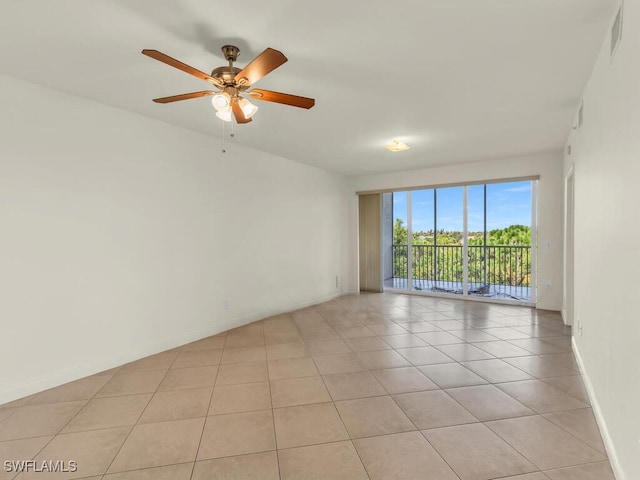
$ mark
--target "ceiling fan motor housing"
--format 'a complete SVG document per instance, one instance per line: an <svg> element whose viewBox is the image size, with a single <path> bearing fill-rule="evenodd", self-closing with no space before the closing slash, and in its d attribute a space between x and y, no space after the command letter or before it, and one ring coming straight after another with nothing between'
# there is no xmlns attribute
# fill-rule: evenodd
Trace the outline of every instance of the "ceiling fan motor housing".
<svg viewBox="0 0 640 480"><path fill-rule="evenodd" d="M243 91L247 89L249 85L242 85L236 80L236 76L242 69L233 66L233 64L237 59L239 52L238 47L231 45L226 45L221 48L221 50L226 60L229 61L229 65L216 68L211 72L211 76L219 80L227 87L233 87L238 90Z"/></svg>
<svg viewBox="0 0 640 480"><path fill-rule="evenodd" d="M214 69L211 73L211 77L218 79L226 85L234 85L236 75L242 70L236 67L230 66L222 66Z"/></svg>

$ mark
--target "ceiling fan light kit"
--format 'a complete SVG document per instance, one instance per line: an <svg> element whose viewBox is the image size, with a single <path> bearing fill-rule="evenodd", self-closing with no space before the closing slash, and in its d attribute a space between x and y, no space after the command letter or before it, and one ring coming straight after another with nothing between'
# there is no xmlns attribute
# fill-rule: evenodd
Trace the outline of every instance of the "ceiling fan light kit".
<svg viewBox="0 0 640 480"><path fill-rule="evenodd" d="M226 122L231 122L232 106L232 98L227 92L219 92L212 96L212 104L216 111L216 116ZM246 119L250 119L257 111L258 107L252 104L246 98L239 98L237 102L242 111L243 114Z"/></svg>
<svg viewBox="0 0 640 480"><path fill-rule="evenodd" d="M231 99L229 95L225 92L219 92L214 94L212 98L212 104L217 111L224 110L230 107Z"/></svg>
<svg viewBox="0 0 640 480"><path fill-rule="evenodd" d="M215 115L220 119L226 122L230 122L232 121L231 116L231 109L226 109L224 110L218 110Z"/></svg>
<svg viewBox="0 0 640 480"><path fill-rule="evenodd" d="M240 94L248 94L252 99L283 104L308 109L315 105L315 99L283 93L259 89L250 89L254 83L286 62L287 58L278 50L267 48L243 69L233 66L239 54L239 49L232 45L224 45L221 50L229 65L215 68L209 75L162 53L156 50L144 49L143 54L207 82L218 88L218 91L208 90L153 99L157 103L167 103L205 96L212 96L212 104L216 111L216 116L226 122L230 122L234 118L238 124L251 122L253 116L259 109Z"/></svg>
<svg viewBox="0 0 640 480"><path fill-rule="evenodd" d="M250 118L257 112L258 108L258 107L249 102L246 98L242 98L238 100L238 103L244 114L246 118Z"/></svg>

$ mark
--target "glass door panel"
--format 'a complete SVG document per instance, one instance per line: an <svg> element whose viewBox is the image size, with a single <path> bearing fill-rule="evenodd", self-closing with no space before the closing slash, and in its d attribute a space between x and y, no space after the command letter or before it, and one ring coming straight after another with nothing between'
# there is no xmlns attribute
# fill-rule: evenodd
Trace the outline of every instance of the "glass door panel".
<svg viewBox="0 0 640 480"><path fill-rule="evenodd" d="M473 185L467 187L468 191L467 196L468 200L467 215L468 222L467 229L467 239L468 251L467 255L468 263L468 295L484 295L489 293L489 286L487 280L486 230L485 201L486 185Z"/></svg>
<svg viewBox="0 0 640 480"><path fill-rule="evenodd" d="M436 216L434 229L435 245L434 270L432 291L453 294L463 294L463 256L464 206L464 187L436 188Z"/></svg>
<svg viewBox="0 0 640 480"><path fill-rule="evenodd" d="M385 279L385 287L396 289L407 289L409 284L408 231L408 192L393 192L392 197L392 241L391 252L386 252L390 257L392 275L392 279Z"/></svg>
<svg viewBox="0 0 640 480"><path fill-rule="evenodd" d="M532 268L531 255L532 245L531 241L532 203L532 181L487 184L486 189L487 260L487 275L493 297L501 299L522 300L531 300L531 276Z"/></svg>
<svg viewBox="0 0 640 480"><path fill-rule="evenodd" d="M412 234L411 236L412 244L411 248L413 289L419 291L426 291L431 290L433 282L432 282L435 263L434 258L434 247L435 229L434 225L435 217L435 192L432 188L425 190L412 191L411 214L412 221L411 228Z"/></svg>

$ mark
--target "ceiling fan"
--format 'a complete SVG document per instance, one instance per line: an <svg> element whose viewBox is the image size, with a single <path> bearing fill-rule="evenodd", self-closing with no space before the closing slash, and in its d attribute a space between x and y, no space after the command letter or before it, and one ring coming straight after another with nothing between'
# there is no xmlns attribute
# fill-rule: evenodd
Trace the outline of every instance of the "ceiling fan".
<svg viewBox="0 0 640 480"><path fill-rule="evenodd" d="M257 108L239 94L246 94L253 99L283 104L308 109L314 106L315 99L267 90L251 88L257 81L286 62L287 58L278 50L267 48L245 67L241 69L233 65L239 54L239 49L232 45L224 45L221 50L229 65L216 68L209 75L162 53L156 50L148 49L141 50L143 54L205 81L217 87L217 91L207 90L153 99L157 103L167 103L206 96L213 96L212 103L217 110L216 116L230 123L232 114L238 124L249 123Z"/></svg>

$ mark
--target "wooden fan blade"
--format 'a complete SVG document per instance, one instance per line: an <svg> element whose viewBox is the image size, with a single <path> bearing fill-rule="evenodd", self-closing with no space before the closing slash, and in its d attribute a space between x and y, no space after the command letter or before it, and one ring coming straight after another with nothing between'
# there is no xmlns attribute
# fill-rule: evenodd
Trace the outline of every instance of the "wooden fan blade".
<svg viewBox="0 0 640 480"><path fill-rule="evenodd" d="M245 85L251 85L266 75L286 62L287 58L278 50L267 48L253 60L242 70L235 76L235 81Z"/></svg>
<svg viewBox="0 0 640 480"><path fill-rule="evenodd" d="M185 100L193 98L197 98L216 94L219 92L215 91L208 90L206 91L202 91L165 97L153 99L154 102L159 103L169 103L177 101Z"/></svg>
<svg viewBox="0 0 640 480"><path fill-rule="evenodd" d="M251 122L253 120L250 118L246 118L242 110L237 101L232 101L232 111L236 120L237 124L242 124Z"/></svg>
<svg viewBox="0 0 640 480"><path fill-rule="evenodd" d="M149 49L145 49L141 51L143 54L182 71L202 80L206 81L220 87L221 84L218 80L205 73L160 52L156 50Z"/></svg>
<svg viewBox="0 0 640 480"><path fill-rule="evenodd" d="M315 99L304 97L267 90L257 89L253 89L248 92L254 99L259 100L284 104L297 107L308 109L312 108L315 104Z"/></svg>

